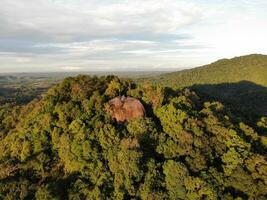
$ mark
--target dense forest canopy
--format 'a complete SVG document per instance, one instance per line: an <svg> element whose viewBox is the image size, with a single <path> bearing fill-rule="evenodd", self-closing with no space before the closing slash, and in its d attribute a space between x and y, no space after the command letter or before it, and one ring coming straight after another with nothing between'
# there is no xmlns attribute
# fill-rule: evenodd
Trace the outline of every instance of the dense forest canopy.
<svg viewBox="0 0 267 200"><path fill-rule="evenodd" d="M242 121L220 102L216 101L205 102L198 94L188 89L174 89L151 84L137 84L129 80L122 80L114 76L101 77L80 76L72 78L68 78L50 89L44 94L40 100L34 100L26 105L2 104L0 108L0 199L71 199L75 200L82 199L186 199L190 200L199 199L256 199L263 200L267 198L267 162L266 158L267 142L267 118L263 116L258 118L255 123L249 125ZM146 116L124 123L117 123L105 110L109 100L120 95L129 96L140 100L146 109Z"/></svg>

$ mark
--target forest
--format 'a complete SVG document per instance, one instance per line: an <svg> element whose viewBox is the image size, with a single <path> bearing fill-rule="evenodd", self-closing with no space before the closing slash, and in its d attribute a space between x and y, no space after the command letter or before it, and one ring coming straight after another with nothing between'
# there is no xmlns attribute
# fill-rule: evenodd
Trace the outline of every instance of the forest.
<svg viewBox="0 0 267 200"><path fill-rule="evenodd" d="M121 79L115 76L93 76L82 75L65 79L52 87L40 97L24 104L19 104L12 102L0 104L0 199L35 199L39 200L58 199L84 200L103 199L127 200L132 199L157 200L166 199L209 200L218 199L231 200L252 199L263 200L267 199L267 162L266 158L267 142L267 119L266 115L256 116L251 121L242 113L238 115L231 107L215 99L204 98L193 88L174 87L156 83L152 81L137 82L130 79ZM139 100L145 108L146 116L121 123L112 118L106 110L110 99L122 95L132 97Z"/></svg>
<svg viewBox="0 0 267 200"><path fill-rule="evenodd" d="M164 87L169 87L179 89L187 87L196 92L204 101L219 101L229 108L230 108L233 113L244 120L254 123L256 123L256 119L262 116L267 116L267 55L253 54L251 55L242 56L229 59L222 59L210 64L191 69L175 72L162 74L160 75L147 78L141 78L137 80L141 83L145 82L149 80L155 84L158 84Z"/></svg>

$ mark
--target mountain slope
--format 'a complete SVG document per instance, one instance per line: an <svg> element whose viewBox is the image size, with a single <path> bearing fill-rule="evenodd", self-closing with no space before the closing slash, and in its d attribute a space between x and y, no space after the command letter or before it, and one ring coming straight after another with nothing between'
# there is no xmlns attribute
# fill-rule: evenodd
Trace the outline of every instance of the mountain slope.
<svg viewBox="0 0 267 200"><path fill-rule="evenodd" d="M246 80L260 85L267 86L267 56L265 55L254 54L252 55L238 57L231 59L223 59L218 61L211 64L188 70L178 71L180 72L169 73L158 76L154 78L154 80L164 85L180 87L190 86L196 84L209 84L232 83Z"/></svg>
<svg viewBox="0 0 267 200"><path fill-rule="evenodd" d="M229 106L237 115L245 117L249 120L254 120L262 115L267 116L267 56L255 54L246 56L238 57L231 59L226 59L220 60L211 64L196 68L162 75L149 80L155 83L174 88L189 87L195 91L205 100L217 100Z"/></svg>

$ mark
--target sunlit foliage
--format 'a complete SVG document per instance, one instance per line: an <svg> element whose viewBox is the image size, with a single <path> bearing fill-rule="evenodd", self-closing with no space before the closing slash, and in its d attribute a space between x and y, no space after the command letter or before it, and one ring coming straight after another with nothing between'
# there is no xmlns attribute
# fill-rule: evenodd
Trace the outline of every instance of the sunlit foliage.
<svg viewBox="0 0 267 200"><path fill-rule="evenodd" d="M190 200L213 199L266 199L267 195L266 127L266 118L261 117L255 125L249 125L234 118L230 111L221 102L202 102L197 94L187 89L175 90L150 84L140 85L113 76L101 77L78 76L74 78L68 78L59 84L53 87L40 99L23 106L18 106L7 104L0 106L0 199L93 199L143 199L147 200L156 199L186 199ZM105 112L105 104L116 95L128 95L139 99L143 104L146 110L146 117L119 124Z"/></svg>

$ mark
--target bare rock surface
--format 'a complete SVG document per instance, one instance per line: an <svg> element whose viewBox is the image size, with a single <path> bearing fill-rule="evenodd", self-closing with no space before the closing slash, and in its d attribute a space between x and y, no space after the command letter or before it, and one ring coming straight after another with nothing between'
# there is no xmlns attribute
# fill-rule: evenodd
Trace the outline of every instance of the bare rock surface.
<svg viewBox="0 0 267 200"><path fill-rule="evenodd" d="M108 102L109 106L107 110L108 113L118 122L123 122L133 120L131 119L141 118L145 116L145 111L144 107L141 102L137 99L131 97L119 96L112 99Z"/></svg>

